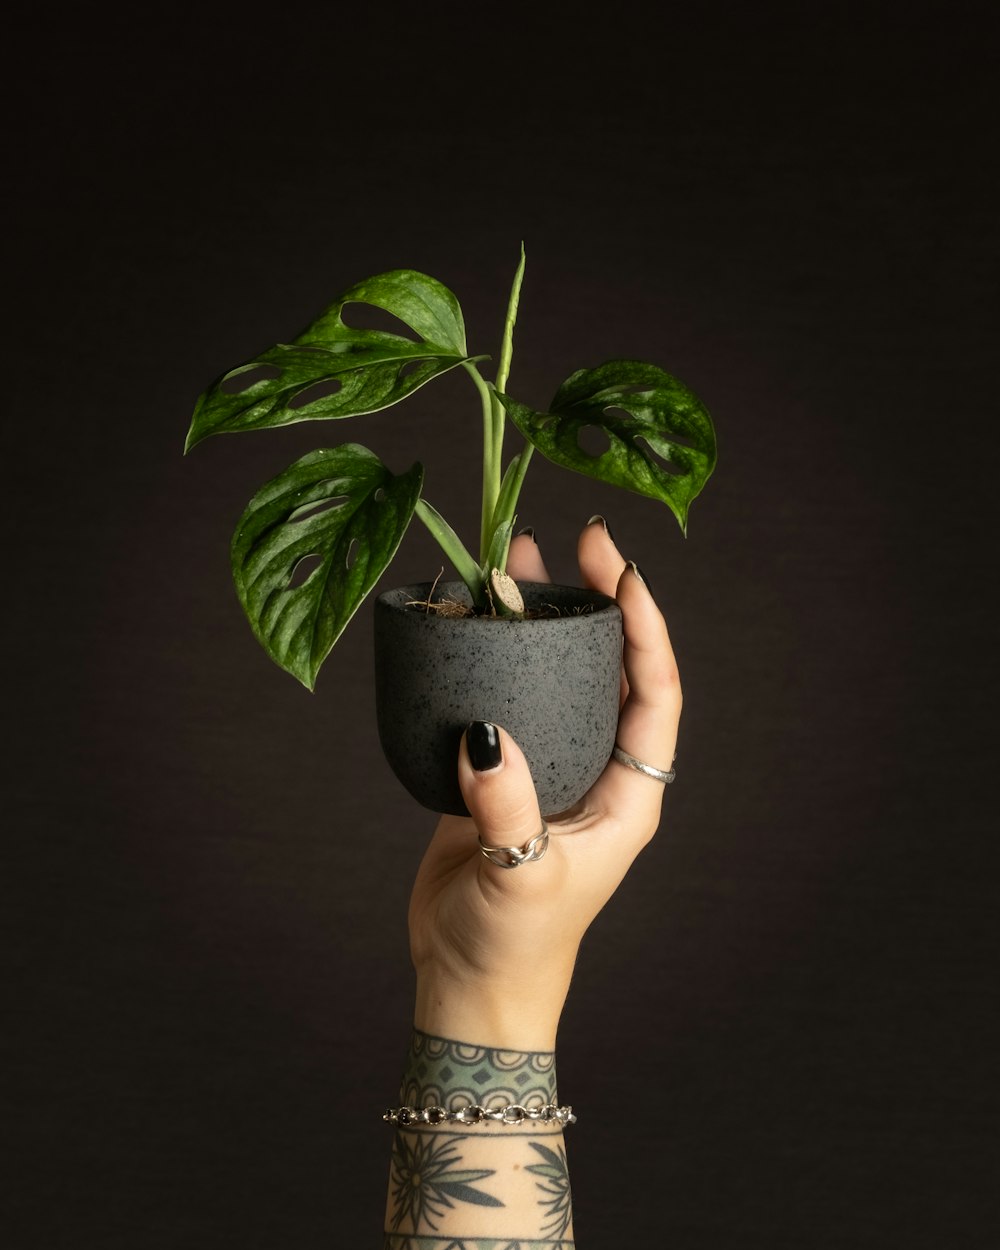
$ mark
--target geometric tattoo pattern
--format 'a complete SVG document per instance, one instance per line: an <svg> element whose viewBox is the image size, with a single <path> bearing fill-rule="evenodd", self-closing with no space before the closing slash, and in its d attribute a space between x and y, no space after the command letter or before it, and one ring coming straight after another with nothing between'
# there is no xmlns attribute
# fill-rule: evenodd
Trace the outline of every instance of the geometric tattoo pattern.
<svg viewBox="0 0 1000 1250"><path fill-rule="evenodd" d="M574 1250L574 1242L567 1240L550 1240L495 1238L453 1238L429 1236L413 1236L390 1233L385 1235L384 1250Z"/></svg>
<svg viewBox="0 0 1000 1250"><path fill-rule="evenodd" d="M555 1055L551 1052L510 1051L478 1046L433 1036L414 1029L400 1092L400 1104L415 1107L442 1106L450 1110L477 1104L488 1108L515 1103L528 1109L556 1103Z"/></svg>

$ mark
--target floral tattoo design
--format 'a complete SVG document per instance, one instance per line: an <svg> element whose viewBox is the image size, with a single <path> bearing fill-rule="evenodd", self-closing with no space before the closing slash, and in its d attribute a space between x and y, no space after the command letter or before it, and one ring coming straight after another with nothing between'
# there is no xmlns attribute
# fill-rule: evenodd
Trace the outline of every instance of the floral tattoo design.
<svg viewBox="0 0 1000 1250"><path fill-rule="evenodd" d="M495 1174L491 1169L462 1169L458 1144L445 1138L397 1133L392 1156L392 1197L394 1208L392 1226L395 1231L407 1220L414 1231L435 1230L446 1209L454 1208L456 1201L491 1207L503 1207L503 1202L473 1185Z"/></svg>
<svg viewBox="0 0 1000 1250"><path fill-rule="evenodd" d="M530 1135L515 1128L478 1125L470 1132L443 1132L436 1129L398 1129L394 1138L384 1250L573 1250L571 1197L566 1158L560 1134ZM417 1107L442 1106L452 1111L472 1105L540 1107L557 1102L554 1053L508 1051L413 1031L400 1093L400 1104ZM469 1235L470 1230L462 1225L475 1208L504 1208L508 1205L493 1195L505 1185L496 1167L469 1166L494 1162L497 1156L484 1153L480 1143L493 1139L517 1146L516 1154L504 1154L503 1168L523 1169L532 1179L522 1202L533 1189L534 1213L526 1208L513 1222L524 1220L532 1227L512 1230L528 1236Z"/></svg>
<svg viewBox="0 0 1000 1250"><path fill-rule="evenodd" d="M569 1240L559 1241L502 1237L498 1238L454 1238L430 1236L416 1236L388 1233L383 1244L384 1250L574 1250L574 1243Z"/></svg>
<svg viewBox="0 0 1000 1250"><path fill-rule="evenodd" d="M527 1166L527 1171L542 1178L537 1184L544 1196L539 1202L546 1211L546 1219L542 1230L546 1235L560 1239L569 1227L572 1215L572 1200L565 1149L559 1144L556 1151L536 1141L529 1141L528 1145L542 1157L543 1162Z"/></svg>

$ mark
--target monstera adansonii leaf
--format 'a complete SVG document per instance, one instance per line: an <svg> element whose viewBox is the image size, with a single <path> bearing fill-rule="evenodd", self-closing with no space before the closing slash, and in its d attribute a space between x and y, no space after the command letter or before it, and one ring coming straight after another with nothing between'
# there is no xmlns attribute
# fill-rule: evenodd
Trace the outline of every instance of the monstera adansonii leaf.
<svg viewBox="0 0 1000 1250"><path fill-rule="evenodd" d="M675 378L655 366L636 361L614 360L594 369L575 372L558 390L548 412L537 412L502 394L499 398L524 438L554 463L666 503L686 532L688 506L705 484L716 462L716 442L710 416L695 396ZM581 447L580 434L589 427L597 427L607 438L608 448L595 455Z"/></svg>
<svg viewBox="0 0 1000 1250"><path fill-rule="evenodd" d="M393 475L372 452L355 443L314 451L300 459L257 492L238 523L230 551L236 589L255 635L273 660L312 690L321 664L344 628L393 557L412 517L422 487L423 469L419 463L401 475Z"/></svg>
<svg viewBox="0 0 1000 1250"><path fill-rule="evenodd" d="M210 435L268 428L306 420L344 418L383 409L402 400L425 383L468 359L462 311L454 294L436 280L413 270L397 270L366 280L347 291L290 344L279 344L220 376L198 399L184 450L189 450ZM345 307L353 303L372 305L396 316L416 333L417 339L385 331L352 328L342 320Z"/></svg>

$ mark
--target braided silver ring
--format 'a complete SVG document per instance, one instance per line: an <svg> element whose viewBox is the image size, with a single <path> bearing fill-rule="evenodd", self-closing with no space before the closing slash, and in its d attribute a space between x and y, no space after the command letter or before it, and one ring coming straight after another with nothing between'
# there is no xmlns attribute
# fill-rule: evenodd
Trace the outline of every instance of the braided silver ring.
<svg viewBox="0 0 1000 1250"><path fill-rule="evenodd" d="M621 764L650 777L666 785L674 782L676 774L675 770L665 771L643 762L626 752L616 743L612 753L613 758Z"/></svg>
<svg viewBox="0 0 1000 1250"><path fill-rule="evenodd" d="M482 855L495 865L507 869L513 869L523 864L542 859L548 849L549 833L547 824L543 819L541 831L521 847L505 846L494 847L486 846L479 835L479 843Z"/></svg>

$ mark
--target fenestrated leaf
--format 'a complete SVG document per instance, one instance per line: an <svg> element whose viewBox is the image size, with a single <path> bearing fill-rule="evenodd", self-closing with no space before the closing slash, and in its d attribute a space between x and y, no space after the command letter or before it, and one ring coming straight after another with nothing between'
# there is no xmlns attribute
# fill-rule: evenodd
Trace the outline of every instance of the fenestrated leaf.
<svg viewBox="0 0 1000 1250"><path fill-rule="evenodd" d="M355 443L315 451L301 458L256 493L238 523L230 551L236 590L256 636L273 660L312 690L320 666L351 617L389 563L405 533L420 494L424 469L418 464L399 476L392 474L371 451ZM297 565L310 556L318 561L300 585L291 585Z"/></svg>
<svg viewBox="0 0 1000 1250"><path fill-rule="evenodd" d="M657 367L637 361L614 360L595 369L577 371L558 389L548 413L540 413L502 394L499 398L524 437L554 463L606 482L661 501L669 506L685 531L689 505L703 487L716 463L716 442L711 420L703 405L682 383ZM602 453L592 454L580 447L580 434L588 427L596 427L605 433L609 445Z"/></svg>
<svg viewBox="0 0 1000 1250"><path fill-rule="evenodd" d="M278 344L217 378L197 402L184 450L188 450L211 435L266 428L315 419L338 419L380 410L399 402L425 383L468 359L462 313L454 294L434 279L411 270L396 270L365 281L348 290L290 344ZM382 330L357 329L344 324L343 309L352 303L370 304L393 314L416 332L417 340ZM245 374L248 384L241 388L240 380Z"/></svg>
<svg viewBox="0 0 1000 1250"><path fill-rule="evenodd" d="M451 291L435 279L413 270L404 269L391 271L357 283L336 301L296 339L296 343L323 346L342 341L344 333L394 337L378 331L352 330L344 325L342 314L344 307L353 302L378 307L394 315L415 331L421 339L458 356L465 356L467 352L463 314L457 299Z"/></svg>

